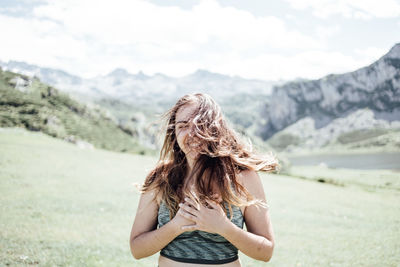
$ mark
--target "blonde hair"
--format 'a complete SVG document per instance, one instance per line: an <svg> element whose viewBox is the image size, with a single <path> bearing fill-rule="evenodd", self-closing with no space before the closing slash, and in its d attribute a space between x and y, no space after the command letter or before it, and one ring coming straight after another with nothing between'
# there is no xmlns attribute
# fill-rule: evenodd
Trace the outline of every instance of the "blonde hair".
<svg viewBox="0 0 400 267"><path fill-rule="evenodd" d="M142 193L155 189L156 195L164 200L170 211L171 219L179 209L179 205L186 195L196 202L204 204L206 199L213 200L211 187L215 184L221 193L222 200L227 201L231 217L232 213L231 205L242 206L248 206L254 204L264 206L269 206L264 202L254 198L237 180L237 174L244 170L249 170L271 172L280 170L280 165L276 157L271 152L267 155L259 155L254 152L251 145L242 141L234 130L229 127L218 104L207 94L198 93L186 95L180 98L173 107L161 116L166 122L166 132L158 163L155 167L147 176L141 189ZM176 119L176 114L180 108L189 104L196 104L197 108L187 122L189 133L184 140L185 144L195 143L199 145L193 148L199 155L194 163L193 170L189 173L188 163L184 153L178 145L175 129ZM194 182L194 188L188 188L189 182ZM185 176L189 178L184 181Z"/></svg>

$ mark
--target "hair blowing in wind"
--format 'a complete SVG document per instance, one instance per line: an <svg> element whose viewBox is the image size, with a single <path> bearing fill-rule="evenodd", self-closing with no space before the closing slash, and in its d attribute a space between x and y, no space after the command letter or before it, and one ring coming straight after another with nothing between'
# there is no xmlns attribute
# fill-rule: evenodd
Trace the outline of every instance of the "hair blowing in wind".
<svg viewBox="0 0 400 267"><path fill-rule="evenodd" d="M233 129L229 127L222 113L219 105L207 94L198 93L185 95L178 100L175 105L162 116L166 123L166 134L161 150L159 160L155 168L148 174L142 187L142 193L155 189L155 197L160 197L171 211L170 216L174 216L179 208L178 204L187 196L191 198L198 203L205 203L204 199L213 200L213 186L218 188L222 199L227 202L232 217L231 205L242 206L254 205L269 206L264 202L254 198L237 180L237 174L244 170L248 170L271 172L279 172L280 165L277 159L271 152L266 155L261 155L253 151L252 145L244 142ZM184 140L185 145L195 151L198 155L191 172L184 153L178 145L176 134L176 115L179 109L188 104L195 104L197 107L186 123L189 133Z"/></svg>

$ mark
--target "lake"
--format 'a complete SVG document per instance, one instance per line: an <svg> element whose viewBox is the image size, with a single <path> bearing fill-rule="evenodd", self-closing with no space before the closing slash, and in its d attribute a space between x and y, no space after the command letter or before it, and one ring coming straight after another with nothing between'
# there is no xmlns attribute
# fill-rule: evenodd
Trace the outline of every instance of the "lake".
<svg viewBox="0 0 400 267"><path fill-rule="evenodd" d="M321 155L314 155L304 156L288 157L293 165L318 165L321 163L325 163L328 167L335 168L367 169L385 169L400 170L400 153L397 152L393 153L385 153L363 154L343 154Z"/></svg>

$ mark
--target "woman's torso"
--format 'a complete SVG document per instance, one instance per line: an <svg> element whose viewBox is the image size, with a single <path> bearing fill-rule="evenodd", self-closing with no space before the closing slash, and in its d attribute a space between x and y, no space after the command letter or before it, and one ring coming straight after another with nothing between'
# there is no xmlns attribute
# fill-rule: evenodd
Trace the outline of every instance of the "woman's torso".
<svg viewBox="0 0 400 267"><path fill-rule="evenodd" d="M241 266L240 260L237 256L237 249L223 237L219 235L200 231L193 231L191 232L185 232L173 240L164 248L161 251L158 263L160 267L181 267L188 266L193 267L200 266L204 267L205 263L195 263L181 262L174 259L174 255L176 259L181 257L187 253L173 255L174 253L183 248L187 251L188 258L198 258L205 259L210 256L213 259L212 253L207 255L207 252L214 253L220 251L228 254L221 254L231 259L238 258L230 262L224 263L210 264L211 260L205 265L207 266L237 267ZM243 216L245 207L240 207L232 206L232 210L233 214L232 221L238 227L243 228L244 220ZM169 221L169 211L163 200L159 204L159 210L158 214L159 226L160 227ZM193 248L195 251L203 250L206 254L202 255L197 254L193 256L191 249L191 244L200 244L202 243L205 245ZM231 216L229 210L227 216ZM226 208L228 204L224 203Z"/></svg>

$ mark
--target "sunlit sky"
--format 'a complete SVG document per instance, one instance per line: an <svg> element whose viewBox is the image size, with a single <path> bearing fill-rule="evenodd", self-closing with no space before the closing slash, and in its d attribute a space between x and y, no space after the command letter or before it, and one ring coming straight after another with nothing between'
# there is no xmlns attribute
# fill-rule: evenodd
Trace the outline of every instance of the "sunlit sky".
<svg viewBox="0 0 400 267"><path fill-rule="evenodd" d="M319 78L328 74L348 72L370 64L386 53L394 45L400 41L400 0L390 0L234 0L183 0L179 1L161 0L64 0L60 1L16 0L0 0L0 61L17 60L45 67L57 68L87 78L108 73L117 68L124 68L133 74L141 71L149 75L157 73L178 77L203 69L222 74L267 80L303 78Z"/></svg>

